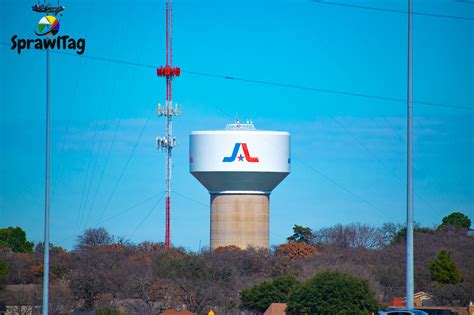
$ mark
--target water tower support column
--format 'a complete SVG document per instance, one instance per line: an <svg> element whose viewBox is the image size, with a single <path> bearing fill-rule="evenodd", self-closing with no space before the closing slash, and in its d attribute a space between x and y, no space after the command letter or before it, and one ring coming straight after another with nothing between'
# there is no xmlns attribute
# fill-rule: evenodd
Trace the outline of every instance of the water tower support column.
<svg viewBox="0 0 474 315"><path fill-rule="evenodd" d="M210 194L211 206L210 243L213 250L219 247L234 245L244 249L248 247L265 248L269 247L269 194Z"/></svg>

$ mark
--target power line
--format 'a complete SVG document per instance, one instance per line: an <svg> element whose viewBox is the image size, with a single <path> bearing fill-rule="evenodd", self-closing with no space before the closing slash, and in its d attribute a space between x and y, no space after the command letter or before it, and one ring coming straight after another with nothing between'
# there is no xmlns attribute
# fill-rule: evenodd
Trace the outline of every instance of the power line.
<svg viewBox="0 0 474 315"><path fill-rule="evenodd" d="M152 113L153 112L153 108L152 108L149 113L147 118L137 139L127 160L125 164L113 189L103 209L99 218L99 222L102 219L119 185L128 166L135 152L140 140L149 121Z"/></svg>
<svg viewBox="0 0 474 315"><path fill-rule="evenodd" d="M86 224L87 225L90 215L95 203L103 178L106 169L110 158L111 152L116 140L116 138L121 121L121 120L120 116L119 119L116 125L113 136L111 144L109 148L105 162L98 182L97 187L94 194L91 205L90 204L89 212L87 217Z"/></svg>
<svg viewBox="0 0 474 315"><path fill-rule="evenodd" d="M105 119L103 125L101 136L97 152L97 156L94 162L93 170L92 171L92 175L89 184L84 206L84 214L86 214L89 197L90 191L92 186L96 168L97 166L101 150L105 131L105 127L107 123L107 120L108 114L107 114ZM88 222L91 212L92 207L89 207L89 209L88 213L85 217L84 225L86 226ZM97 188L96 191L98 190Z"/></svg>
<svg viewBox="0 0 474 315"><path fill-rule="evenodd" d="M404 144L406 144L406 141L400 134L386 118L387 117L383 117L383 118L386 123L392 130L399 140ZM415 197L419 198L427 204L430 208L436 212L442 217L443 215L440 211L436 210L428 200L421 195L416 193L415 192ZM424 127L420 122L419 120L415 119L414 118L414 122L417 123L419 128L424 128ZM447 195L453 204L455 204L456 203L452 197L451 195ZM418 171L419 170L417 167L413 166L414 171ZM433 177L430 177L429 181L433 184Z"/></svg>
<svg viewBox="0 0 474 315"><path fill-rule="evenodd" d="M374 209L383 217L385 217L385 215L383 211L372 203L355 193L348 188L343 185L339 183L335 180L322 172L303 160L298 158L293 154L292 160L299 162L317 174L338 187L353 197L354 197L361 202L366 204Z"/></svg>
<svg viewBox="0 0 474 315"><path fill-rule="evenodd" d="M97 155L95 159L93 169L92 167L92 172L89 183L83 209L83 218L88 219L85 215L87 211L87 207L89 199L89 197L91 189L95 175L96 166L99 159L103 139L104 131L105 130L102 130L101 136L97 152ZM106 123L110 110L110 105L107 111L106 116L105 116L103 129ZM80 224L82 223L82 219L81 218ZM94 140L94 145L95 143L95 138Z"/></svg>
<svg viewBox="0 0 474 315"><path fill-rule="evenodd" d="M162 196L163 192L163 191L160 192L155 194L147 198L142 200L135 204L119 212L118 212L111 216L98 222L95 226L99 226L98 225L111 220L143 204L149 201L158 196Z"/></svg>
<svg viewBox="0 0 474 315"><path fill-rule="evenodd" d="M326 1L312 0L312 2L318 4L322 4L338 6L352 8L363 9L375 11L380 11L396 13L408 14L408 11L399 10L382 8L378 7L374 7L358 5ZM436 14L420 12L411 12L411 14L416 15L433 17L453 19L473 21L474 18L468 17L453 16L449 15Z"/></svg>
<svg viewBox="0 0 474 315"><path fill-rule="evenodd" d="M53 203L54 198L56 191L57 184L58 184L61 173L62 167L61 169L62 163L62 158L65 146L66 141L69 135L69 131L71 118L69 113L68 121L67 119L67 124L62 143L60 153L58 160L58 166L56 174L56 179L53 186L51 197L51 203Z"/></svg>
<svg viewBox="0 0 474 315"><path fill-rule="evenodd" d="M109 62L120 64L133 66L140 67L156 69L159 66L154 65L139 63L120 60L108 58L94 56L80 55L59 51L50 51L56 54L58 54L76 57L94 60Z"/></svg>
<svg viewBox="0 0 474 315"><path fill-rule="evenodd" d="M147 202L163 194L163 192L160 192L146 198L118 212L111 216L96 223L94 226L98 226L103 223L115 218ZM58 244L62 244L65 241L73 238L77 235L75 234L71 236L63 239L58 242Z"/></svg>
<svg viewBox="0 0 474 315"><path fill-rule="evenodd" d="M93 154L98 127L98 122L100 115L100 108L98 108L97 111L97 119L95 122L95 124L93 138L91 149L89 155L86 173L86 177L85 178L81 195L80 203L77 216L76 223L75 231L77 233L82 221L83 217L83 205L85 194L88 178L89 180L89 172Z"/></svg>
<svg viewBox="0 0 474 315"><path fill-rule="evenodd" d="M403 179L396 173L394 173L392 169L384 162L380 159L361 141L350 131L341 123L335 118L331 118L337 124L348 134L367 152L378 162L384 167L398 180L402 183L404 183ZM416 196L426 203L431 209L439 214L441 213L433 207L425 198L418 193L417 195L415 192L415 196Z"/></svg>
<svg viewBox="0 0 474 315"><path fill-rule="evenodd" d="M312 166L304 161L300 159L293 156L293 160L297 161L305 166L319 175L332 183L347 193L354 197L358 200L368 205L374 209L380 214L385 217L382 210L370 202L353 192L344 186L328 176Z"/></svg>
<svg viewBox="0 0 474 315"><path fill-rule="evenodd" d="M94 162L94 165L92 169L92 173L89 184L85 200L84 209L84 215L86 214L87 208L90 192L93 182L97 165L99 159L100 153L102 146L104 133L105 125L106 125L110 109L110 106L109 106L104 122L97 152L97 156ZM88 220L88 217L85 217L86 220Z"/></svg>
<svg viewBox="0 0 474 315"><path fill-rule="evenodd" d="M351 132L341 123L335 118L334 117L330 117L336 124L354 139L363 149L367 152L378 162L384 166L386 166L386 164L378 158L375 154L371 152L365 144L361 141Z"/></svg>
<svg viewBox="0 0 474 315"><path fill-rule="evenodd" d="M281 83L259 80L248 79L222 75L204 73L200 72L181 70L185 73L218 78L252 83L296 89L313 91L333 94L337 94L351 96L382 100L406 103L406 99L388 97L380 96L376 96L367 94L348 92L336 90L308 87L297 85ZM454 105L438 103L427 102L421 101L415 101L412 103L415 103L432 106L452 108L470 110L474 110L474 107Z"/></svg>
<svg viewBox="0 0 474 315"><path fill-rule="evenodd" d="M89 195L92 185L95 172L99 158L103 142L106 127L110 112L112 107L111 102L109 102L102 127L101 135L97 152L97 156L94 163L92 174L86 197L86 203L84 207L84 210L86 213L87 209L87 202L89 199ZM89 209L88 213L84 222L84 226L87 226L88 220L89 220L92 208L92 203ZM99 186L97 186L96 193L97 191ZM115 80L113 86L115 87ZM114 91L114 87L112 90ZM105 164L104 167L105 169Z"/></svg>
<svg viewBox="0 0 474 315"><path fill-rule="evenodd" d="M196 75L245 82L273 86L304 90L326 93L343 95L388 101L401 102L405 103L406 99L372 95L368 94L343 91L338 90L308 87L300 85L273 82L260 80L242 78L226 75L215 74L185 70L181 70L181 72ZM57 51L50 51L54 53L77 57L114 63L139 67L152 68L156 69L157 66L148 64L138 63L100 57L88 56L80 55ZM421 101L412 101L415 103L430 106L450 108L457 109L470 110L474 111L474 107L470 106L455 105ZM224 113L229 117L230 115L221 110ZM2 43L1 44L7 45L9 44Z"/></svg>
<svg viewBox="0 0 474 315"><path fill-rule="evenodd" d="M129 239L131 239L133 236L144 223L155 209L161 201L163 199L164 193L163 191L162 194L158 201L154 204L150 210L139 224L133 231L128 238Z"/></svg>
<svg viewBox="0 0 474 315"><path fill-rule="evenodd" d="M205 204L199 201L187 196L177 192L173 190L172 193L173 193L183 198L191 201L196 203L197 204L198 204L208 209L209 207L209 205L207 204Z"/></svg>
<svg viewBox="0 0 474 315"><path fill-rule="evenodd" d="M391 129L396 136L402 143L406 144L406 142L405 140L400 134L386 118L384 115L383 119L388 127Z"/></svg>
<svg viewBox="0 0 474 315"><path fill-rule="evenodd" d="M286 241L288 241L288 237L283 236L283 235L272 232L269 232L269 234L273 235L285 240Z"/></svg>
<svg viewBox="0 0 474 315"><path fill-rule="evenodd" d="M263 85L282 87L303 90L325 93L365 98L372 99L389 101L406 103L406 99L381 96L367 94L343 91L339 90L310 87L299 85L282 83L260 80L241 78L227 75L215 74L186 70L181 70L181 72L189 74L222 79L252 83ZM100 57L80 55L57 51L51 51L53 53L95 60L110 62L125 65L155 69L157 66L148 64L138 63L114 59ZM415 103L430 106L449 108L455 109L470 110L474 111L474 107L470 106L455 105L449 104L420 101L412 101ZM223 111L228 117L230 115Z"/></svg>

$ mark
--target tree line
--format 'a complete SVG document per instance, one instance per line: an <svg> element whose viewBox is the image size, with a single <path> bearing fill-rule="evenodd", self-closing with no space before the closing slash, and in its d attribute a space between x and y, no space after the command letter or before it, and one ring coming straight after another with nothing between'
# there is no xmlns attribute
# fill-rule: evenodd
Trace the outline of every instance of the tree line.
<svg viewBox="0 0 474 315"><path fill-rule="evenodd" d="M388 305L393 297L403 297L405 288L405 228L399 225L387 224L377 227L356 223L345 225L337 225L316 230L296 224L287 242L267 250L253 249L242 250L233 246L195 252L176 247L166 252L162 243L144 242L137 244L113 237L103 228L88 229L78 237L75 247L69 251L51 244L50 297L50 313L55 314L67 314L71 309L113 311L129 314L158 314L166 309L184 305L193 312L204 314L212 308L218 314L239 314L242 310L250 314L260 314L273 302L287 302L289 314L318 314L329 307L336 307L340 310L351 309L366 313ZM431 228L417 226L415 230L415 290L430 292L436 305L455 305L464 306L474 299L474 239L469 218L461 213L454 213L442 219L439 226ZM10 305L40 305L43 268L43 244L30 243L21 227L0 229L0 301Z"/></svg>

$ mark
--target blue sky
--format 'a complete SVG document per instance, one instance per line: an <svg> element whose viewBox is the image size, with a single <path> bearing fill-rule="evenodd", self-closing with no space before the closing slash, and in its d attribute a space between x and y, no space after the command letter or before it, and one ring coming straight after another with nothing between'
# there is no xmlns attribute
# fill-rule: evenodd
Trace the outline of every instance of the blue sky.
<svg viewBox="0 0 474 315"><path fill-rule="evenodd" d="M174 81L174 100L183 107L183 116L177 119L174 128L179 144L174 153L172 227L172 243L193 250L209 245L209 197L207 192L188 172L188 136L192 130L221 129L236 116L252 119L258 129L285 130L292 135L292 174L272 193L270 230L271 244L282 243L295 223L316 229L339 223L359 222L374 225L390 222L403 223L405 219L406 103L271 86L199 76L185 71L193 71L402 99L406 97L406 14L358 9L304 1L175 1L174 5L174 63L182 68L184 74ZM155 137L164 133L164 121L151 112L164 100L165 84L152 69L52 53L51 176L52 181L51 236L53 243L71 249L78 234L86 227L103 226L113 234L137 242L145 240L164 241L164 203L158 196L164 189L164 155L155 149ZM33 241L40 241L43 234L45 53L41 51L23 51L21 55L10 49L11 37L33 38L40 15L31 12L32 1L7 0L2 3L5 13L0 30L1 177L0 182L0 226L22 226ZM474 219L474 111L415 104L414 112L415 220L424 226L432 226L452 211L462 211ZM83 1L61 1L66 6L59 34L86 39L85 55L155 65L164 64L164 1ZM414 15L414 100L474 107L474 21ZM438 1L414 0L414 11L474 18L474 5L452 0ZM343 3L406 10L406 1L337 1Z"/></svg>

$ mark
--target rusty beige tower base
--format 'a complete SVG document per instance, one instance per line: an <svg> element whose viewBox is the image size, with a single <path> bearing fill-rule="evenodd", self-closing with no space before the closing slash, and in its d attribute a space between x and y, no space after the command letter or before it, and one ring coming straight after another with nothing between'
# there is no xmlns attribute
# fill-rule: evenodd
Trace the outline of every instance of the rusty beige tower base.
<svg viewBox="0 0 474 315"><path fill-rule="evenodd" d="M265 131L256 130L252 124L241 124L237 122L227 126L226 130L192 132L190 138L190 172L209 190L211 202L210 245L211 249L227 246L237 246L243 249L250 247L261 248L269 248L269 197L272 190L290 173L290 137L287 132Z"/></svg>
<svg viewBox="0 0 474 315"><path fill-rule="evenodd" d="M251 247L260 248L269 248L269 196L261 194L259 195L243 195L221 194L219 195L211 195L211 222L210 233L211 249L215 249L219 247L234 245L243 248Z"/></svg>

